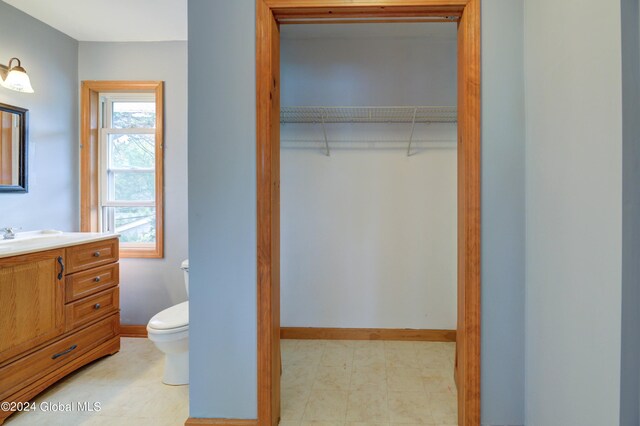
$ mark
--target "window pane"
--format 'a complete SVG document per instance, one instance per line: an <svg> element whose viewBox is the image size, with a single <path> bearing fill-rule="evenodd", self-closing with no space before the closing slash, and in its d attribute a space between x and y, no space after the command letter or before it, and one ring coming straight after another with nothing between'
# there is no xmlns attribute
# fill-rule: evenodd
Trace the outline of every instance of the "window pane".
<svg viewBox="0 0 640 426"><path fill-rule="evenodd" d="M110 190L110 201L151 201L155 200L155 172L135 172L117 171L115 172L110 172L111 179L110 182L113 186Z"/></svg>
<svg viewBox="0 0 640 426"><path fill-rule="evenodd" d="M109 143L110 155L109 168L144 168L151 169L155 167L155 135L149 134L124 134L120 135L112 134L109 137Z"/></svg>
<svg viewBox="0 0 640 426"><path fill-rule="evenodd" d="M131 128L155 128L156 117L155 106L155 102L113 102L112 106L112 128L122 129Z"/></svg>
<svg viewBox="0 0 640 426"><path fill-rule="evenodd" d="M156 240L156 213L154 207L111 207L106 210L112 210L111 214L113 214L115 228L115 232L121 234L120 241L124 243L154 243Z"/></svg>

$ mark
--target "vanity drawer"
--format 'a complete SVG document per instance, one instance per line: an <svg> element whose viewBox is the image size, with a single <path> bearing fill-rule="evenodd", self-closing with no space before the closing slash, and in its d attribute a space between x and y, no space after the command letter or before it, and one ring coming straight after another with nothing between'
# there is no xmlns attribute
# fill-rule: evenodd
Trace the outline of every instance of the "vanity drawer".
<svg viewBox="0 0 640 426"><path fill-rule="evenodd" d="M67 274L71 274L80 271L116 262L119 256L119 242L117 238L101 241L71 247L66 249Z"/></svg>
<svg viewBox="0 0 640 426"><path fill-rule="evenodd" d="M65 305L66 331L70 331L75 328L109 314L113 313L119 309L119 288L115 287L96 294Z"/></svg>
<svg viewBox="0 0 640 426"><path fill-rule="evenodd" d="M52 371L73 360L117 335L119 331L119 315L112 315L111 317L60 340L12 363L0 368L0 400L1 400L32 383Z"/></svg>
<svg viewBox="0 0 640 426"><path fill-rule="evenodd" d="M113 264L66 276L65 301L68 303L82 298L117 285L119 282L119 263Z"/></svg>

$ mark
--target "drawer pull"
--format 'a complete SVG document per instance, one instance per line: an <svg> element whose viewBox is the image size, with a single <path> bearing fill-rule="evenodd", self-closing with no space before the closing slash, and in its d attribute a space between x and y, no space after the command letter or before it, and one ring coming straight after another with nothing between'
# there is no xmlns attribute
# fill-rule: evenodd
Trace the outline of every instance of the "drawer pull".
<svg viewBox="0 0 640 426"><path fill-rule="evenodd" d="M94 282L96 282L96 283L101 281L101 278L102 277L98 276L94 278Z"/></svg>
<svg viewBox="0 0 640 426"><path fill-rule="evenodd" d="M94 309L97 310L101 308L101 304L100 303L96 303L94 306Z"/></svg>
<svg viewBox="0 0 640 426"><path fill-rule="evenodd" d="M58 280L62 280L62 278L64 274L64 266L63 257L61 256L60 255L57 259L57 261L60 267L60 271L57 276Z"/></svg>
<svg viewBox="0 0 640 426"><path fill-rule="evenodd" d="M100 257L101 254L100 251L97 251L93 253L93 256L96 257Z"/></svg>
<svg viewBox="0 0 640 426"><path fill-rule="evenodd" d="M77 348L77 345L73 344L75 345L73 345L67 349L59 353L55 354L50 358L55 359L56 359L69 353Z"/></svg>

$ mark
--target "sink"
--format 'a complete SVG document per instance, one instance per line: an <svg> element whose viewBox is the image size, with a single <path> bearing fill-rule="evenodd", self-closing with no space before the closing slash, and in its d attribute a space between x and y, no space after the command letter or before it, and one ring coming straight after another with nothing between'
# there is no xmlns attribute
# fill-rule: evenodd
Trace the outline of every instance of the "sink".
<svg viewBox="0 0 640 426"><path fill-rule="evenodd" d="M53 238L58 237L64 235L63 231L51 230L38 230L36 231L22 232L16 233L14 239L0 239L0 249L6 246L16 247L31 242L35 239L39 240L43 238Z"/></svg>
<svg viewBox="0 0 640 426"><path fill-rule="evenodd" d="M17 252L30 251L39 247L51 244L55 245L57 241L64 240L68 234L61 232L63 231L47 230L40 230L34 231L16 233L14 239L3 239L0 235L0 255L6 255L10 253Z"/></svg>

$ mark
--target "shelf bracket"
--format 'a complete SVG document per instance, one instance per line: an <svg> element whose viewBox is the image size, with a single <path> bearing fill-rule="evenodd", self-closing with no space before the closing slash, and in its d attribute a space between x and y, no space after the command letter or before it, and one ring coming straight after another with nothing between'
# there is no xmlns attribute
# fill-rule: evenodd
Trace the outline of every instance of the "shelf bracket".
<svg viewBox="0 0 640 426"><path fill-rule="evenodd" d="M325 153L326 156L330 156L330 152L328 142L327 134L325 124L325 113L323 109L321 116L321 123L324 137L325 145L326 152Z"/></svg>
<svg viewBox="0 0 640 426"><path fill-rule="evenodd" d="M414 108L412 120L411 132L410 134L408 147L407 152L407 156L411 156L411 149L415 126L417 111L418 108Z"/></svg>

